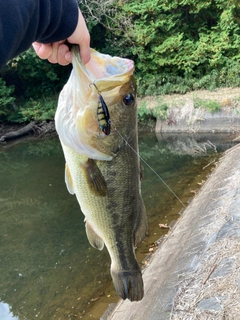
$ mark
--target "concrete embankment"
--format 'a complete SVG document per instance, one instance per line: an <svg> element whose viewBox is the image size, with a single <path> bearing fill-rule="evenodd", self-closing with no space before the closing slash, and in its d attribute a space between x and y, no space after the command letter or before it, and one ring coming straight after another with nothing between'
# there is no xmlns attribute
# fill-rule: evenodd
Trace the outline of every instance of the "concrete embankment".
<svg viewBox="0 0 240 320"><path fill-rule="evenodd" d="M236 108L228 107L223 108L219 111L215 112L211 112L206 110L202 108L195 108L193 104L190 103L185 105L180 108L177 107L173 108L169 111L167 120L157 119L155 130L157 132L173 133L180 132L199 133L203 132L222 133L228 133L239 132L240 124L240 115L239 117L240 107Z"/></svg>
<svg viewBox="0 0 240 320"><path fill-rule="evenodd" d="M156 125L156 132L174 133L184 132L182 133L216 132L220 133L231 132L239 132L240 124L240 88L221 88L213 91L203 90L195 91L184 94L178 94L159 96L151 96L140 99L139 98L138 105L144 104L148 108L155 111L154 113L158 118Z"/></svg>
<svg viewBox="0 0 240 320"><path fill-rule="evenodd" d="M101 319L114 320L158 320L169 319L173 320L198 319L240 319L240 191L240 144L228 150L220 161L217 167L188 206L173 228L161 243L143 274L143 278L145 286L145 295L141 302L120 301L112 312L104 315Z"/></svg>

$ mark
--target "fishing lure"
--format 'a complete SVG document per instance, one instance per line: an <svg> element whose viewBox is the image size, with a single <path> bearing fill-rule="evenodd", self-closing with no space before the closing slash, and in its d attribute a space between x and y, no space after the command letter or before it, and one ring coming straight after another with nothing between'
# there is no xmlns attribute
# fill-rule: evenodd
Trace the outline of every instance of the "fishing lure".
<svg viewBox="0 0 240 320"><path fill-rule="evenodd" d="M102 130L105 135L109 135L111 130L111 122L109 113L108 108L101 94L99 94L99 99L98 104L97 115L100 129Z"/></svg>
<svg viewBox="0 0 240 320"><path fill-rule="evenodd" d="M98 101L97 116L99 127L105 135L109 135L111 130L111 124L110 115L108 109L108 108L102 96L95 83L92 83L92 85L94 85L98 92Z"/></svg>

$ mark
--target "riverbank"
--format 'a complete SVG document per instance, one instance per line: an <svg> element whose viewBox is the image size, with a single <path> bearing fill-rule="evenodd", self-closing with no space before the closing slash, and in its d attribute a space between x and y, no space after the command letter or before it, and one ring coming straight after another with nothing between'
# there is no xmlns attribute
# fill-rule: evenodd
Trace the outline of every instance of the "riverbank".
<svg viewBox="0 0 240 320"><path fill-rule="evenodd" d="M239 160L240 146L238 145L228 150L220 161L218 166L193 200L185 210L183 215L177 222L174 228L168 234L153 256L148 267L144 270L143 277L145 288L145 295L142 301L138 302L120 301L110 315L106 313L101 319L114 320L130 319L135 320L155 320L176 319L180 320L195 319L238 319L240 312L240 307L238 302L240 298L240 227L240 164Z"/></svg>
<svg viewBox="0 0 240 320"><path fill-rule="evenodd" d="M0 143L13 143L13 141L20 141L23 139L29 139L37 137L42 138L40 137L48 138L57 135L54 121L48 121L50 122L43 121L45 122L41 122L21 123L22 124L14 123L4 123L0 124Z"/></svg>
<svg viewBox="0 0 240 320"><path fill-rule="evenodd" d="M156 97L146 97L139 100L139 104L145 104L147 108L154 110L158 115L155 130L157 132L174 133L178 132L191 133L209 132L216 133L228 133L240 132L240 88L225 88L223 89L217 89L213 91L201 90L192 92L182 95L177 94L173 95L168 95Z"/></svg>
<svg viewBox="0 0 240 320"><path fill-rule="evenodd" d="M144 105L151 110L159 110L159 115L156 120L156 123L152 122L148 124L143 123L139 123L139 131L152 131L170 133L182 132L187 133L205 132L220 133L231 133L240 132L240 88L221 88L213 91L201 90L191 92L184 94L178 94L159 96L149 96L142 98L138 98L138 106ZM44 121L35 125L32 130L27 133L29 135L41 136L55 133L54 121ZM0 123L0 140L4 134L21 129L28 124L8 123Z"/></svg>

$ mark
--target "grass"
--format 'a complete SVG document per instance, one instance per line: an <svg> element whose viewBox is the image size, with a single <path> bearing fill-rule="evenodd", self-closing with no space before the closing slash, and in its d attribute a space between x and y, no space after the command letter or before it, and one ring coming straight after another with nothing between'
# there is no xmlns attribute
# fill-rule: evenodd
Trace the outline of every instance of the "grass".
<svg viewBox="0 0 240 320"><path fill-rule="evenodd" d="M203 108L208 110L213 113L216 112L220 111L221 107L221 103L218 102L214 100L207 100L201 99L198 97L194 97L193 100L195 109L196 108Z"/></svg>

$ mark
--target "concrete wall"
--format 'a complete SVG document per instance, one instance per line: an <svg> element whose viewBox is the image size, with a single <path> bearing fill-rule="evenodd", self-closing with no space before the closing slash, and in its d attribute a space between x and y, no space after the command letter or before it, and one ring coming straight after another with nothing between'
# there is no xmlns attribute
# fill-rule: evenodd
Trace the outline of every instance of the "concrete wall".
<svg viewBox="0 0 240 320"><path fill-rule="evenodd" d="M205 109L199 108L194 108L193 103L189 103L180 107L175 107L168 110L168 120L157 119L155 130L157 132L170 132L174 133L179 132L218 132L235 132L240 130L240 112L239 108L226 107L217 112L210 112Z"/></svg>

